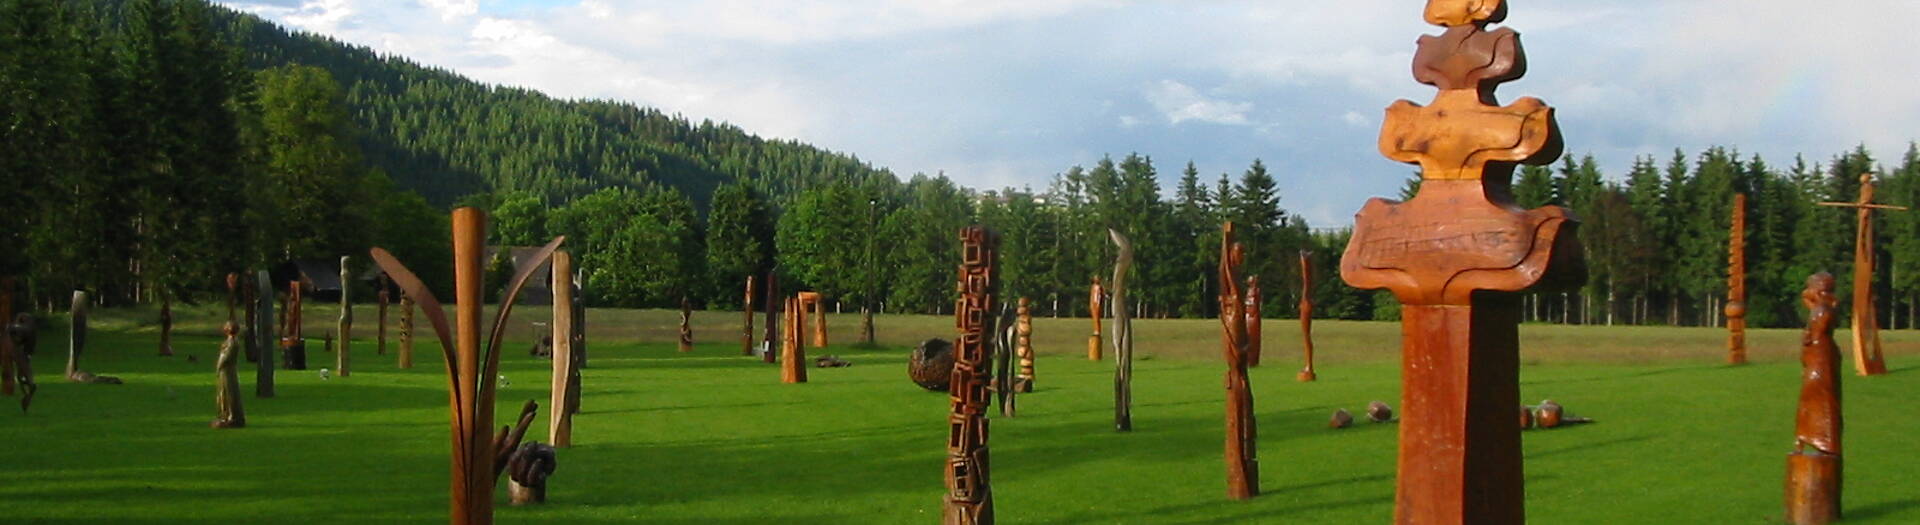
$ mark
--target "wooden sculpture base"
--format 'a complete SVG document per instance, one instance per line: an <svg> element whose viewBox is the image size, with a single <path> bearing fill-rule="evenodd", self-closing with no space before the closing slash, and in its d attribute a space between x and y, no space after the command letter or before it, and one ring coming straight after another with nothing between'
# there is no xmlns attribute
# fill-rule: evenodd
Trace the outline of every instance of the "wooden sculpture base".
<svg viewBox="0 0 1920 525"><path fill-rule="evenodd" d="M1312 369L1304 369L1297 373L1297 380L1301 382L1311 382L1317 380L1317 375Z"/></svg>
<svg viewBox="0 0 1920 525"><path fill-rule="evenodd" d="M508 479L508 487L511 504L517 506L531 503L535 504L546 503L546 492L545 487L531 487L523 485L516 481Z"/></svg>
<svg viewBox="0 0 1920 525"><path fill-rule="evenodd" d="M1087 349L1088 360L1098 361L1102 359L1102 339L1100 335L1096 334L1089 337Z"/></svg>
<svg viewBox="0 0 1920 525"><path fill-rule="evenodd" d="M1815 451L1788 453L1788 469L1786 487L1787 523L1798 525L1825 524L1840 519L1841 471L1841 457Z"/></svg>
<svg viewBox="0 0 1920 525"><path fill-rule="evenodd" d="M1474 306L1403 306L1403 415L1400 423L1396 523L1447 524L1516 524L1525 522L1520 430L1512 412L1518 401L1518 295L1482 292L1474 294Z"/></svg>

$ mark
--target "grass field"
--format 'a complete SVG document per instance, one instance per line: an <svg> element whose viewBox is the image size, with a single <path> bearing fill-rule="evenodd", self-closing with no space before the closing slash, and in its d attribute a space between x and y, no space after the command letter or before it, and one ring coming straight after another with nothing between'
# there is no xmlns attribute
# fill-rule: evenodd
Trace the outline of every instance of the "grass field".
<svg viewBox="0 0 1920 525"><path fill-rule="evenodd" d="M413 370L397 370L392 353L376 357L371 336L356 340L353 377L321 380L315 371L281 371L278 398L252 398L252 364L242 366L248 429L214 431L212 310L182 309L176 358L155 357L150 311L101 312L83 369L126 379L121 386L68 384L58 378L65 359L65 328L50 326L35 364L43 387L30 414L0 408L0 523L444 522L449 449L444 369L432 343L423 340ZM882 349L808 349L852 360L853 368L811 370L807 385L780 385L777 367L739 356L739 312L696 313L697 351L675 352L669 311L593 311L593 346L573 448L561 451L547 506L499 507L498 521L557 523L930 523L939 520L947 397L921 390L904 378L906 346L953 330L946 316L881 316L878 325ZM1204 320L1139 320L1133 433L1115 433L1111 426L1111 363L1085 360L1086 319L1038 319L1038 392L1021 398L1019 417L993 421L992 446L997 515L1008 523L1383 523L1391 518L1396 434L1390 423L1331 430L1324 423L1336 407L1358 412L1375 398L1398 406L1397 323L1316 322L1321 381L1298 384L1298 322L1269 320L1265 326L1266 366L1254 370L1263 495L1249 502L1225 501L1218 323ZM1777 523L1798 382L1797 331L1760 329L1752 334L1754 366L1722 367L1723 330L1682 328L1525 326L1522 399L1552 398L1599 424L1525 433L1528 515L1536 523ZM1913 407L1920 398L1920 333L1887 332L1893 374L1875 378L1846 377L1846 513L1850 523L1920 523ZM546 317L543 308L516 313L516 338L503 362L500 420L529 398L546 402L549 364L525 354L528 322ZM834 343L850 342L856 317L831 316ZM314 340L337 313L317 306L306 313ZM373 334L373 311L357 311L356 335ZM331 366L332 355L313 350L311 367ZM545 406L534 433L544 440Z"/></svg>

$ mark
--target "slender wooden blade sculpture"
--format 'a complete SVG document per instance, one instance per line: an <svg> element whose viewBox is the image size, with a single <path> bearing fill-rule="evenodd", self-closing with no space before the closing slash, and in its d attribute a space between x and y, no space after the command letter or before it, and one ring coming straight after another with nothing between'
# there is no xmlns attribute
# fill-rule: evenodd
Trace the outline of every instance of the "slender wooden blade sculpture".
<svg viewBox="0 0 1920 525"><path fill-rule="evenodd" d="M1317 377L1314 364L1314 349L1312 335L1312 315L1313 305L1311 293L1312 269L1310 252L1302 250L1299 254L1302 287L1299 310L1305 365L1296 377L1298 381L1305 382L1315 381Z"/></svg>
<svg viewBox="0 0 1920 525"><path fill-rule="evenodd" d="M1837 302L1834 296L1835 278L1825 271L1809 277L1801 298L1809 313L1802 343L1803 382L1796 419L1795 451L1789 454L1786 487L1787 522L1797 525L1821 524L1840 519L1842 418L1839 352L1832 338L1835 323L1833 309Z"/></svg>
<svg viewBox="0 0 1920 525"><path fill-rule="evenodd" d="M1395 517L1398 523L1449 524L1498 524L1525 521L1519 429L1511 411L1518 405L1517 290L1584 281L1584 268L1571 214L1557 206L1524 211L1512 202L1508 186L1516 163L1545 164L1557 158L1561 149L1552 108L1529 96L1503 107L1496 104L1495 87L1524 75L1525 63L1517 33L1507 27L1489 31L1486 25L1504 20L1505 4L1498 0L1428 0L1424 19L1447 29L1439 36L1422 36L1412 62L1415 79L1440 89L1429 107L1399 100L1387 108L1378 147L1387 158L1420 165L1423 181L1417 194L1405 203L1373 198L1356 216L1355 230L1341 262L1342 279L1359 289L1390 289L1403 304L1403 382Z"/></svg>
<svg viewBox="0 0 1920 525"><path fill-rule="evenodd" d="M1748 361L1745 340L1745 329L1746 297L1745 218L1746 194L1736 193L1733 200L1729 246L1728 298L1724 309L1729 333L1728 344L1728 363L1736 365L1744 364Z"/></svg>
<svg viewBox="0 0 1920 525"><path fill-rule="evenodd" d="M270 398L275 396L274 378L276 357L272 349L277 347L278 338L271 324L275 317L273 307L275 293L269 272L265 270L258 270L255 274L255 309L259 311L256 317L256 325L254 331L261 353L256 364L256 396L262 398Z"/></svg>
<svg viewBox="0 0 1920 525"><path fill-rule="evenodd" d="M240 428L245 426L245 417L241 399L241 387L239 383L237 368L239 358L238 325L235 319L235 309L239 287L239 275L230 273L226 280L228 291L227 320L221 328L225 338L220 348L216 362L216 399L217 417L209 424L213 428Z"/></svg>
<svg viewBox="0 0 1920 525"><path fill-rule="evenodd" d="M338 339L336 358L336 372L339 377L344 378L350 376L351 327L353 318L352 313L351 293L350 256L341 256L339 265L340 291L340 315L337 325L336 332Z"/></svg>
<svg viewBox="0 0 1920 525"><path fill-rule="evenodd" d="M573 331L574 323L572 273L572 258L566 250L553 253L551 265L552 317L552 371L549 408L550 430L549 440L554 447L570 447L572 413L569 409L571 393L577 388L578 372L574 365Z"/></svg>
<svg viewBox="0 0 1920 525"><path fill-rule="evenodd" d="M488 432L492 424L500 349L506 324L518 295L534 271L543 265L565 238L554 238L511 278L501 299L483 350L480 337L483 294L485 213L475 208L458 208L452 213L452 223L456 300L456 325L450 325L439 302L412 271L382 248L372 248L371 257L396 282L406 296L418 303L440 341L448 372L452 443L451 523L458 524L487 524L492 522L493 490L500 470L496 466L498 440L488 440ZM521 420L530 422L531 415L523 413ZM513 434L524 433L525 423Z"/></svg>
<svg viewBox="0 0 1920 525"><path fill-rule="evenodd" d="M743 300L743 321L742 346L743 356L751 356L753 352L753 321L755 292L754 288L755 280L750 274L746 279Z"/></svg>
<svg viewBox="0 0 1920 525"><path fill-rule="evenodd" d="M1249 295L1252 286L1242 288L1240 270L1244 258L1242 245L1237 241L1232 222L1224 223L1219 272L1221 316L1224 354L1227 367L1225 380L1226 392L1226 432L1225 449L1226 471L1229 498L1236 500L1250 499L1259 493L1257 452L1257 425L1253 410L1253 398L1248 377L1249 353L1252 344L1249 315L1243 309L1255 303Z"/></svg>
<svg viewBox="0 0 1920 525"><path fill-rule="evenodd" d="M1102 359L1103 344L1102 335L1103 301L1105 293L1100 277L1095 276L1090 288L1089 297L1090 316L1092 324L1092 332L1088 340L1088 359L1097 361Z"/></svg>
<svg viewBox="0 0 1920 525"><path fill-rule="evenodd" d="M1017 407L1014 371L1015 352L1014 348L1016 325L1016 316L1011 305L1003 305L994 317L996 324L990 327L990 343L992 350L992 378L991 389L999 400L1002 417L1016 417Z"/></svg>
<svg viewBox="0 0 1920 525"><path fill-rule="evenodd" d="M963 247L957 285L960 294L956 301L956 325L959 335L954 346L954 362L950 383L950 427L945 478L948 491L943 508L944 523L948 525L993 524L994 518L989 472L990 464L987 446L989 430L985 412L992 399L987 390L991 365L988 330L994 324L991 310L997 277L996 266L997 238L985 228L976 225L962 229L959 236Z"/></svg>
<svg viewBox="0 0 1920 525"><path fill-rule="evenodd" d="M97 375L79 368L78 361L85 349L89 330L88 325L89 312L88 295L85 291L74 290L70 307L70 328L69 355L65 375L70 382L89 384L124 384L118 377Z"/></svg>
<svg viewBox="0 0 1920 525"><path fill-rule="evenodd" d="M1130 305L1126 302L1126 276L1133 263L1133 249L1130 240L1116 230L1109 229L1110 240L1118 247L1113 277L1112 306L1114 314L1115 336L1113 340L1116 357L1115 390L1115 423L1116 431L1131 431L1131 400L1132 342Z"/></svg>
<svg viewBox="0 0 1920 525"><path fill-rule="evenodd" d="M1878 332L1876 304L1873 297L1873 271L1876 265L1875 230L1871 215L1874 210L1906 211L1906 207L1873 203L1875 188L1871 172L1860 176L1860 192L1857 202L1822 202L1822 206L1854 208L1857 216L1855 261L1853 276L1853 296L1851 332L1852 350L1856 372L1863 377L1887 373Z"/></svg>

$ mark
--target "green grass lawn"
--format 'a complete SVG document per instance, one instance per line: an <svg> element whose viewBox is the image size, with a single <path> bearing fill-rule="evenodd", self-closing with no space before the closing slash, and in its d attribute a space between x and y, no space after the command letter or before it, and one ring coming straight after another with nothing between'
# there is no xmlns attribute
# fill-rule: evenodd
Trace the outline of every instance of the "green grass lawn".
<svg viewBox="0 0 1920 525"><path fill-rule="evenodd" d="M446 379L435 345L423 341L413 370L397 370L393 354L374 355L372 309L358 312L353 377L321 380L315 371L281 371L277 398L252 398L252 364L242 365L248 428L214 431L212 310L183 308L175 358L156 358L148 310L103 312L82 368L127 380L121 386L68 384L58 377L65 358L64 328L50 328L35 364L43 387L31 414L0 407L0 522L444 522L447 509L449 454ZM882 349L808 349L852 360L853 368L810 370L810 384L781 385L777 367L739 356L739 313L697 313L699 348L686 355L673 350L670 312L594 311L594 341L573 448L561 451L547 506L499 507L500 522L935 523L940 513L947 399L921 390L905 378L906 346L919 339L951 333L949 317L885 315L878 320ZM1268 320L1265 366L1254 370L1263 494L1249 502L1226 501L1222 454L1224 407L1217 321L1137 321L1142 358L1136 365L1133 433L1112 431L1111 363L1085 360L1086 319L1039 319L1038 392L1021 397L1019 418L995 418L992 428L993 485L999 518L1014 523L1381 523L1391 520L1396 428L1363 422L1343 431L1325 428L1334 408L1360 412L1370 399L1398 403L1397 323L1319 322L1320 382L1298 384L1297 322ZM1523 400L1553 399L1601 423L1525 433L1528 515L1536 523L1778 523L1799 373L1794 330L1754 332L1756 365L1721 367L1723 332L1711 329L1524 326ZM1920 394L1920 333L1887 333L1894 373L1876 378L1847 377L1846 491L1843 504L1850 523L1920 522L1913 407ZM511 384L500 391L497 420L505 420L528 398L544 404L534 435L544 441L549 362L525 354L526 326L546 311L523 309L501 369ZM336 314L318 306L306 313L314 340ZM849 342L855 317L831 316L835 344ZM309 365L331 367L332 355L314 350Z"/></svg>

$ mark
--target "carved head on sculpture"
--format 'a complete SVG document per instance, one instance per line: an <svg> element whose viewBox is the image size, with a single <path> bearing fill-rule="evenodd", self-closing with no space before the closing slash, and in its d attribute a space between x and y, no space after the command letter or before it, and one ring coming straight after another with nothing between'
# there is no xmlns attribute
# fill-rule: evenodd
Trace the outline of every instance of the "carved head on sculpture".
<svg viewBox="0 0 1920 525"><path fill-rule="evenodd" d="M1506 17L1506 7L1503 0L1429 0L1425 10L1425 20L1432 24L1445 27L1462 26L1472 24L1481 25L1501 22Z"/></svg>
<svg viewBox="0 0 1920 525"><path fill-rule="evenodd" d="M1833 294L1835 287L1835 279L1833 275L1827 272L1818 272L1808 277L1806 287L1803 291L1802 296L1803 305L1810 310L1819 307L1832 307L1838 302Z"/></svg>

